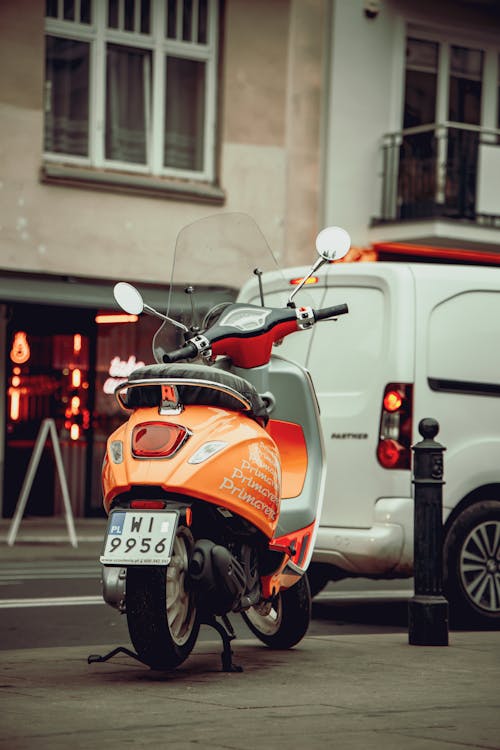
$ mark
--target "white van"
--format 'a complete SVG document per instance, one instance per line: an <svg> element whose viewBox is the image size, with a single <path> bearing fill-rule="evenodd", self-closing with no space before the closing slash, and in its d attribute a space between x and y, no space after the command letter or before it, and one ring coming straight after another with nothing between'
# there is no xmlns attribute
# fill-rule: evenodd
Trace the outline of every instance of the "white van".
<svg viewBox="0 0 500 750"><path fill-rule="evenodd" d="M356 576L384 579L413 576L413 515L411 446L421 439L417 426L423 417L434 417L441 427L436 439L446 447L444 458L444 581L453 623L500 624L500 268L428 263L367 262L326 265L298 294L294 301L317 308L347 302L350 313L334 322L313 327L310 332L288 337L278 352L303 364L311 372L320 405L328 463L327 488L310 574L312 592L317 592L330 580ZM280 305L307 270L293 267L283 274L269 273L262 276L265 304ZM251 280L242 288L238 300L260 304L257 280Z"/></svg>

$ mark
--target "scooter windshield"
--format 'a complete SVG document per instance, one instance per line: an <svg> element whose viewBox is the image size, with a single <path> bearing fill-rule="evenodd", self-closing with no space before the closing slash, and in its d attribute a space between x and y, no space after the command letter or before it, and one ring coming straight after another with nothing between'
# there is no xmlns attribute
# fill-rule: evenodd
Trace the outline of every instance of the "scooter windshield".
<svg viewBox="0 0 500 750"><path fill-rule="evenodd" d="M241 213L222 213L203 218L183 228L177 238L170 279L166 312L168 317L181 322L188 330L184 331L188 338L198 330L203 331L215 322L229 303L235 300L239 289L257 270L263 273L271 271L279 272L279 265L264 236L251 216ZM153 341L153 352L157 362L162 362L163 354L184 343L183 331L167 320L157 332Z"/></svg>

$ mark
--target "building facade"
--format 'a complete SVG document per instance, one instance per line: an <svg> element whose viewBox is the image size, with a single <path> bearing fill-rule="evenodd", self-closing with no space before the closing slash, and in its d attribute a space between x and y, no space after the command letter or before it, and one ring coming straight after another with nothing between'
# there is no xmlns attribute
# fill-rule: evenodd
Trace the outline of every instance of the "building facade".
<svg viewBox="0 0 500 750"><path fill-rule="evenodd" d="M116 313L111 291L116 279L137 283L150 304L162 307L177 234L184 225L209 214L238 210L253 215L282 265L306 264L311 258L316 232L328 223L346 227L357 247L398 247L401 243L433 248L496 249L499 241L500 9L496 0L207 0L4 0L0 5L0 383L0 452L1 514L12 515L44 419L55 420L76 515L100 514L100 469L106 436L121 418L109 391L138 361L151 361L150 341L156 325L149 317L127 324L103 316ZM37 515L59 513L62 501L50 443L44 449L26 511ZM199 296L204 304L234 296L237 285L215 263ZM177 297L179 314L185 303Z"/></svg>

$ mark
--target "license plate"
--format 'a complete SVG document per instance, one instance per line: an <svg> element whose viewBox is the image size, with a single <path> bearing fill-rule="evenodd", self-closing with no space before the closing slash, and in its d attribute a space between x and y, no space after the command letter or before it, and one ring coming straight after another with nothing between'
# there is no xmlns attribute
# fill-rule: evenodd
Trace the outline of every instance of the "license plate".
<svg viewBox="0 0 500 750"><path fill-rule="evenodd" d="M178 522L178 511L151 511L117 510L110 513L103 553L100 558L100 562L105 565L168 565L171 559L172 549Z"/></svg>

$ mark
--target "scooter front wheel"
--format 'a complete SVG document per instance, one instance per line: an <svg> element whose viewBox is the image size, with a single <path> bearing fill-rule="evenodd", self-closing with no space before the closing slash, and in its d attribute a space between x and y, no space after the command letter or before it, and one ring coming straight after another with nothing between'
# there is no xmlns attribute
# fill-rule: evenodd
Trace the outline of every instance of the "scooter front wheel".
<svg viewBox="0 0 500 750"><path fill-rule="evenodd" d="M282 591L271 601L254 606L242 613L243 618L249 628L264 644L274 649L287 649L292 647L302 640L308 629L311 617L311 595L307 576L303 575L291 588Z"/></svg>
<svg viewBox="0 0 500 750"><path fill-rule="evenodd" d="M199 630L200 624L193 593L186 588L189 554L193 544L191 533L187 528L179 527L174 541L172 557L168 566L136 566L128 568L126 586L126 610L129 633L133 645L140 659L154 669L173 669L183 662L190 654L195 645Z"/></svg>

